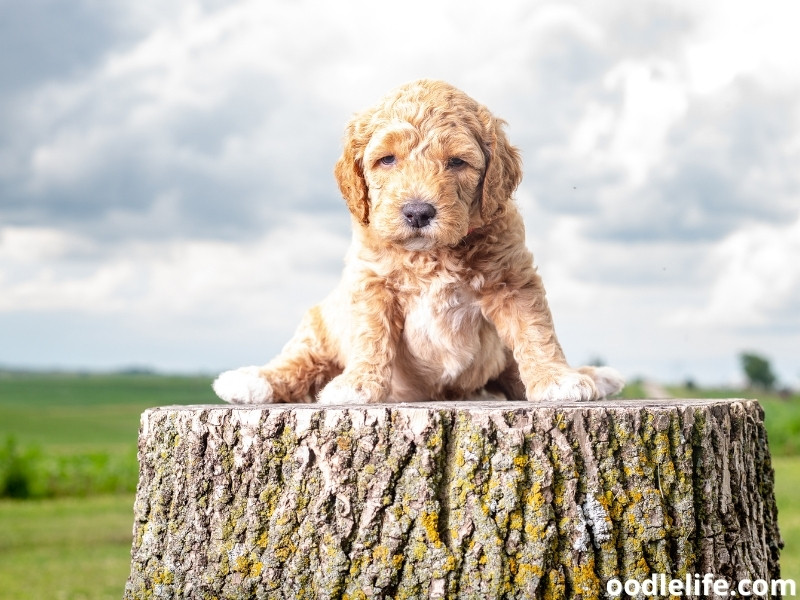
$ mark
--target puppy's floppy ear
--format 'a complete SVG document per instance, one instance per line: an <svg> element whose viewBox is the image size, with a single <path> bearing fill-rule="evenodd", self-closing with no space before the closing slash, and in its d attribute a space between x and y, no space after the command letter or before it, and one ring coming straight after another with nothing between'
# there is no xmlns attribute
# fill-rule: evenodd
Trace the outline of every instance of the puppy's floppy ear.
<svg viewBox="0 0 800 600"><path fill-rule="evenodd" d="M366 132L367 119L362 114L354 118L348 125L345 132L343 153L337 162L334 171L339 187L349 209L362 225L368 225L370 208L367 184L363 172L363 154L370 135Z"/></svg>
<svg viewBox="0 0 800 600"><path fill-rule="evenodd" d="M484 123L485 133L484 141L487 158L487 165L483 183L481 205L481 218L487 223L503 214L505 210L505 205L520 182L522 175L522 166L519 151L510 144L503 130L504 121L494 117L486 111L482 111L481 119Z"/></svg>

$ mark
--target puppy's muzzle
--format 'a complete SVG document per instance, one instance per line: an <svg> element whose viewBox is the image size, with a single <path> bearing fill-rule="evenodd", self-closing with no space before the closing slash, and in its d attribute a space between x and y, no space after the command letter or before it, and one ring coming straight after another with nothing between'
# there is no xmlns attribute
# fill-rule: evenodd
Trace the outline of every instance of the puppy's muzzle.
<svg viewBox="0 0 800 600"><path fill-rule="evenodd" d="M402 213L408 225L415 229L421 229L428 226L436 215L436 209L432 204L425 202L415 201L405 204L402 208Z"/></svg>

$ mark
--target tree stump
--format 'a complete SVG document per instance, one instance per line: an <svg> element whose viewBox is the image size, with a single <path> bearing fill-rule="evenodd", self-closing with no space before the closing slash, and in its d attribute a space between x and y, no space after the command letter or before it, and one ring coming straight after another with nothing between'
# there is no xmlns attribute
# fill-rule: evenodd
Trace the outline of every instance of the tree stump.
<svg viewBox="0 0 800 600"><path fill-rule="evenodd" d="M142 416L139 444L140 478L135 505L131 571L124 598L408 599L413 598L608 598L609 580L645 582L655 574L682 580L707 573L731 581L779 578L779 537L770 458L761 407L753 400L614 400L585 404L466 402L344 406L288 405L167 407L148 410Z"/></svg>

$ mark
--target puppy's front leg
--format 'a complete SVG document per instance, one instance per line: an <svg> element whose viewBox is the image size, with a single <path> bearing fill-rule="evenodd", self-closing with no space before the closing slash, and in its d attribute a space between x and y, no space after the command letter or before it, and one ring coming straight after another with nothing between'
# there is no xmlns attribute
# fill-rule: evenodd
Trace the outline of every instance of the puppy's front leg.
<svg viewBox="0 0 800 600"><path fill-rule="evenodd" d="M553 400L570 401L596 400L600 395L592 377L569 367L555 333L552 319L541 280L532 266L523 273L515 273L502 284L488 289L481 299L482 309L487 318L493 323L504 342L512 351L529 401Z"/></svg>
<svg viewBox="0 0 800 600"><path fill-rule="evenodd" d="M245 367L224 372L213 382L213 387L218 396L225 401L238 404L248 404L270 402L308 402L320 387L342 370L335 360L335 352L330 341L330 333L322 317L320 306L314 306L305 315L293 337L278 356L264 366Z"/></svg>
<svg viewBox="0 0 800 600"><path fill-rule="evenodd" d="M389 394L391 378L391 365L394 358L401 329L395 299L382 278L365 276L360 278L360 283L351 295L350 316L351 330L347 340L343 340L344 371L325 386L318 396L318 403L333 404L377 403L386 401Z"/></svg>

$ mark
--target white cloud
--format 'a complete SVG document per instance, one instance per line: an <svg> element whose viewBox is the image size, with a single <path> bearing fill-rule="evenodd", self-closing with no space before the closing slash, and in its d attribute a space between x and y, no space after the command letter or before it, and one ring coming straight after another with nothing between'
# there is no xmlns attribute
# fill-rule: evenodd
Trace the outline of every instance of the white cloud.
<svg viewBox="0 0 800 600"><path fill-rule="evenodd" d="M224 318L251 323L255 327L266 327L287 332L286 313L296 314L312 297L319 301L334 286L348 241L327 229L324 220L290 222L285 228L248 243L213 241L171 241L127 244L116 247L111 255L100 258L96 255L104 250L89 241L59 230L45 229L7 228L0 230L0 275L4 290L0 303L0 312L26 311L53 312L73 311L100 314L115 314L129 318L154 318L165 323L175 319L200 322L205 318Z"/></svg>
<svg viewBox="0 0 800 600"><path fill-rule="evenodd" d="M672 127L685 114L688 104L686 85L680 73L672 62L657 60L645 61L635 60L626 60L615 66L604 78L605 85L611 90L621 89L622 100L618 110L618 117L604 133L611 139L600 154L613 166L622 166L628 172L628 186L639 186L645 182L653 167L664 159L666 138Z"/></svg>
<svg viewBox="0 0 800 600"><path fill-rule="evenodd" d="M741 0L735 2L715 1L688 4L698 17L695 34L683 50L693 87L696 92L702 94L712 93L730 84L738 77L753 74L773 88L780 89L786 87L793 88L797 82L797 55L800 50L795 25L800 19L800 4L783 0L767 0L756 2Z"/></svg>
<svg viewBox="0 0 800 600"><path fill-rule="evenodd" d="M694 324L713 327L751 328L762 326L774 327L782 322L787 326L800 327L800 316L792 313L800 304L800 218L792 224L780 226L760 225L735 232L722 241L714 250L709 260L709 271L715 273L706 304L697 308L687 308L677 311L670 320L675 324ZM781 321L775 322L776 317Z"/></svg>

